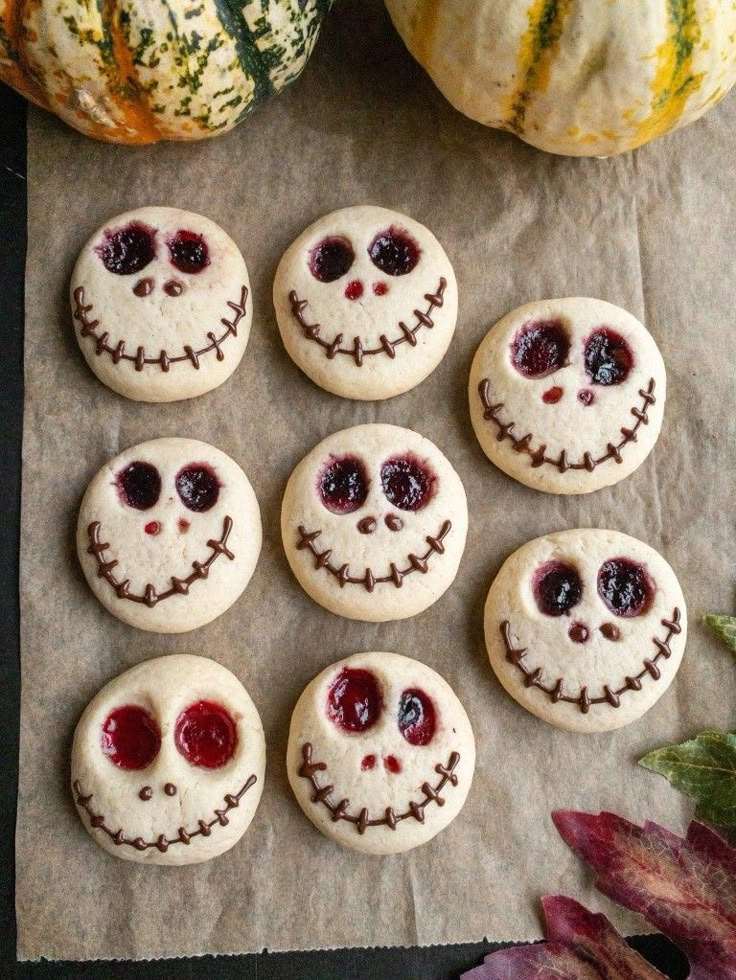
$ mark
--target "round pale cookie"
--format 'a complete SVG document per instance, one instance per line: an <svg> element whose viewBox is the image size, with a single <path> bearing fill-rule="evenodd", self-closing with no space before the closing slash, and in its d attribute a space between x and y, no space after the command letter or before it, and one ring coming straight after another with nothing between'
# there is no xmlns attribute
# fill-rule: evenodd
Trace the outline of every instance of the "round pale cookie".
<svg viewBox="0 0 736 980"><path fill-rule="evenodd" d="M687 617L683 593L672 569L657 551L635 538L610 530L578 529L547 535L528 542L507 559L492 585L485 605L485 638L491 664L502 685L518 703L543 720L569 731L598 732L619 728L641 717L665 692L677 673L686 643Z"/></svg>
<svg viewBox="0 0 736 980"><path fill-rule="evenodd" d="M262 542L260 511L253 489L241 468L223 452L204 442L178 438L163 438L136 445L106 463L92 480L82 500L77 529L77 552L90 589L112 614L132 626L160 633L183 633L214 620L234 603L246 587L256 566Z"/></svg>
<svg viewBox="0 0 736 980"><path fill-rule="evenodd" d="M355 654L323 670L304 690L292 715L287 752L288 780L301 807L317 829L343 846L367 853L386 854L409 850L430 840L458 815L470 790L475 764L475 742L465 710L446 680L426 665L395 653L373 652Z"/></svg>
<svg viewBox="0 0 736 980"><path fill-rule="evenodd" d="M99 845L114 856L139 863L163 865L197 864L223 853L236 844L251 823L261 797L265 770L265 739L259 714L243 685L229 670L206 658L176 654L151 660L124 672L102 688L86 708L75 730L71 763L71 785L77 810L84 826Z"/></svg>
<svg viewBox="0 0 736 980"><path fill-rule="evenodd" d="M471 420L482 449L493 463L513 478L533 488L556 494L587 493L618 482L638 468L654 447L661 428L666 394L666 370L656 343L644 326L628 312L607 302L583 297L534 302L509 313L490 330L478 349L471 368L469 390Z"/></svg>
<svg viewBox="0 0 736 980"><path fill-rule="evenodd" d="M351 619L380 622L407 618L427 609L454 581L465 544L468 520L466 495L460 479L448 460L432 442L409 429L383 424L367 424L336 432L317 445L298 465L288 481L282 506L281 523L283 543L289 564L302 587L315 601L331 611Z"/></svg>
<svg viewBox="0 0 736 980"><path fill-rule="evenodd" d="M248 271L237 245L217 224L199 214L167 207L146 207L114 217L92 236L80 253L72 276L70 293L75 333L86 362L105 385L128 398L149 402L166 402L195 397L217 387L230 377L242 359L250 332L252 312Z"/></svg>
<svg viewBox="0 0 736 980"><path fill-rule="evenodd" d="M343 209L323 217L308 228L287 250L278 267L273 292L276 315L285 348L298 367L319 386L342 397L365 400L385 399L412 389L427 377L441 361L452 339L457 319L457 283L449 259L434 235L424 226L405 215L379 207L362 206Z"/></svg>

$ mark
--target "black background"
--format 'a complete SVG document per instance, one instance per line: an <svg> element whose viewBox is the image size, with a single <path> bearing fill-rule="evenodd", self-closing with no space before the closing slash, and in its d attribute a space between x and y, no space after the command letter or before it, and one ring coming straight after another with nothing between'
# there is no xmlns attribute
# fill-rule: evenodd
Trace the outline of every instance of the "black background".
<svg viewBox="0 0 736 980"><path fill-rule="evenodd" d="M14 842L17 783L20 674L18 587L18 560L23 392L23 284L26 244L26 103L0 85L0 333L3 349L0 383L0 504L3 514L0 524L0 709L2 720L0 735L0 975L11 977L147 978L211 976L249 980L336 980L401 978L407 980L450 980L481 962L483 955L498 946L485 943L415 949L342 950L287 954L268 954L139 963L65 963L15 964L14 867ZM647 937L633 940L631 944L674 980L684 980L688 972L685 958L663 937Z"/></svg>

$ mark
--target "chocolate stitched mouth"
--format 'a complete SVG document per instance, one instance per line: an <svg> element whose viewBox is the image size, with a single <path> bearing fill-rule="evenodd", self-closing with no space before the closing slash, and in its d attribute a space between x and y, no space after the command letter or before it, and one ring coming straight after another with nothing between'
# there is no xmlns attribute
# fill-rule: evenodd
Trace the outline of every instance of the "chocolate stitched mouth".
<svg viewBox="0 0 736 980"><path fill-rule="evenodd" d="M401 588L404 578L414 572L425 574L429 571L428 563L433 554L445 554L444 540L452 529L451 521L445 520L436 536L426 536L425 540L429 546L428 551L421 557L411 553L407 556L408 568L400 569L394 562L390 563L390 573L379 577L375 576L370 568L366 568L364 576L351 576L348 562L339 567L330 562L332 548L320 552L313 542L322 534L321 530L308 532L302 524L298 528L300 538L296 545L297 550L309 550L315 559L315 569L324 568L338 580L342 589L347 583L363 585L368 592L372 592L377 584L392 583L397 588Z"/></svg>
<svg viewBox="0 0 736 980"><path fill-rule="evenodd" d="M424 796L420 802L410 801L406 811L397 814L393 808L387 806L382 817L370 819L368 807L363 807L358 815L347 812L351 801L345 797L335 804L331 797L335 787L329 784L321 786L315 774L320 771L327 771L327 763L312 761L313 747L311 743L305 743L302 748L303 761L298 771L298 775L309 780L314 790L312 802L322 804L329 810L333 823L342 820L354 824L359 834L364 834L367 828L377 826L387 826L394 832L398 823L411 817L421 824L425 823L425 809L432 801L442 808L446 801L440 794L448 782L455 788L459 783L455 770L460 760L460 754L455 751L451 752L447 765L437 764L433 770L442 777L434 788L428 781L423 783L421 789Z"/></svg>
<svg viewBox="0 0 736 980"><path fill-rule="evenodd" d="M650 406L656 404L654 379L650 378L647 390L639 389L639 394L643 401L642 407L631 407L630 412L637 420L633 427L621 427L622 440L618 443L608 442L606 453L595 459L590 452L584 453L582 460L577 462L570 462L567 457L567 451L563 449L557 458L546 456L546 443L534 449L530 446L534 435L530 433L518 438L513 434L516 422L504 423L497 417L504 406L504 402L492 403L490 379L485 378L479 383L478 390L484 409L483 419L494 423L498 428L497 441L509 440L516 452L528 454L533 468L548 464L556 466L561 473L571 470L586 470L591 473L599 465L613 458L618 463L624 461L620 451L631 442L637 442L639 427L649 424L648 411Z"/></svg>
<svg viewBox="0 0 736 980"><path fill-rule="evenodd" d="M97 576L105 579L115 591L118 598L144 604L150 608L174 595L187 595L192 584L208 577L209 570L220 554L224 554L230 560L234 560L235 555L227 546L227 541L233 526L233 520L226 515L223 522L223 531L219 540L209 539L206 545L212 550L205 562L191 561L193 571L184 579L171 575L171 588L159 594L151 583L147 584L143 593L139 595L129 591L130 578L119 582L113 571L120 562L116 559L104 561L104 553L110 546L109 542L100 542L101 522L95 521L89 524L87 530L90 543L87 552L95 557L98 567Z"/></svg>
<svg viewBox="0 0 736 980"><path fill-rule="evenodd" d="M669 659L672 653L670 646L672 637L682 632L680 610L676 606L671 619L662 619L661 624L668 629L664 640L654 637L652 641L658 652L652 659L644 658L642 670L636 676L625 676L623 685L615 690L604 684L602 696L590 697L587 686L582 686L576 696L563 693L564 678L559 677L551 687L540 680L543 672L542 667L530 668L524 662L528 652L526 648L514 648L511 638L509 621L505 620L500 625L500 630L506 651L506 660L517 667L524 678L523 683L526 688L535 687L547 695L554 704L560 701L577 705L583 714L587 714L591 706L605 703L614 708L619 708L621 696L630 691L639 691L642 687L642 680L648 676L654 681L660 680L661 674L658 664L661 659Z"/></svg>
<svg viewBox="0 0 736 980"><path fill-rule="evenodd" d="M73 782L76 804L87 813L90 819L90 826L105 833L116 846L127 845L141 852L153 847L165 854L170 846L178 844L189 845L192 839L198 836L209 837L216 825L225 826L229 824L228 813L233 809L238 807L242 798L257 781L257 775L251 774L239 791L235 795L227 793L224 797L225 808L214 810L214 817L208 821L200 819L195 830L187 831L183 826L178 828L177 837L170 839L161 833L155 841L144 841L141 837L131 838L124 835L122 828L114 831L106 825L104 815L95 813L90 806L93 794L84 795L79 780Z"/></svg>
<svg viewBox="0 0 736 980"><path fill-rule="evenodd" d="M411 327L401 320L398 324L400 335L390 341L384 332L380 337L380 346L373 348L365 348L359 336L354 338L353 347L341 347L345 335L339 331L330 342L320 335L321 327L320 323L308 324L304 316L304 311L309 305L307 299L300 299L294 289L288 294L292 313L307 339L313 341L325 350L328 359L332 359L339 354L351 356L355 362L356 366L361 367L365 356L385 354L392 359L396 356L395 348L406 342L414 347L418 344L417 333L424 327L431 329L435 325L432 316L434 310L443 306L443 299L447 284L446 278L441 277L435 293L427 293L424 297L428 304L427 309L423 311L418 309L412 310L417 322Z"/></svg>
<svg viewBox="0 0 736 980"><path fill-rule="evenodd" d="M195 351L190 345L183 345L183 354L171 357L163 348L156 357L147 356L143 346L138 346L135 355L125 352L125 341L121 339L114 348L108 342L109 332L96 333L100 323L99 319L90 320L88 314L94 310L93 304L85 304L85 289L81 285L75 289L73 294L75 306L72 317L81 324L80 333L82 337L91 337L96 343L95 352L99 357L104 353L109 354L115 366L122 360L135 362L135 371L141 372L148 365L158 364L164 373L168 373L171 364L187 361L196 369L200 367L199 358L214 350L218 361L223 361L224 355L221 346L230 335L237 336L237 328L246 311L247 287L242 285L239 303L228 301L227 305L231 308L234 314L230 320L224 317L220 321L226 328L225 332L218 338L212 330L206 335L210 343Z"/></svg>

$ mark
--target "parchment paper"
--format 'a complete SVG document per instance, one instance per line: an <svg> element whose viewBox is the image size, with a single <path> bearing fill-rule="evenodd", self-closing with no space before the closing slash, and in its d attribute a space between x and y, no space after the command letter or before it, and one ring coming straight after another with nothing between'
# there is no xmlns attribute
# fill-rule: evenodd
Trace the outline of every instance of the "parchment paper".
<svg viewBox="0 0 736 980"><path fill-rule="evenodd" d="M340 3L302 80L228 136L197 146L164 145L137 151L92 143L33 109L29 126L29 231L22 563L22 733L17 851L18 944L20 958L141 957L358 945L424 944L539 937L538 898L559 891L606 910L628 932L644 931L642 919L623 914L592 890L590 876L556 835L548 814L555 807L614 810L634 820L651 818L682 831L691 805L660 778L635 766L643 753L666 742L733 724L736 672L728 653L699 624L703 613L734 609L736 414L733 407L736 98L731 97L699 124L629 156L605 161L552 158L466 120L451 108L405 52L379 1ZM269 747L264 799L251 828L232 852L208 864L179 869L136 866L107 856L91 841L75 813L68 787L68 758L74 725L88 700L113 676L148 657L190 651L219 659L243 680L262 714ZM564 735L525 712L503 692L488 666L482 635L482 606L491 581L507 554L534 535L579 526L613 527L642 538L663 552L681 577L693 624L678 680L643 721L610 735ZM642 317L661 345L669 375L669 396L661 441L645 465L625 482L590 496L566 499L533 492L507 478L484 458L470 427L465 387L473 352L489 327L506 311L535 297L597 295ZM462 815L432 843L404 855L373 859L341 850L312 828L291 796L283 764L290 713L303 686L324 666L350 652L385 648L423 659L447 678L467 707L477 738L478 762L474 785ZM371 625L339 619L312 603L292 578L279 541L279 504L290 470L315 443L337 428L375 420L410 426L437 442L457 468L468 491L471 522L467 548L455 586L425 614L397 624ZM74 340L66 293L72 262L88 235L110 215L152 202L185 207L210 215L231 233L245 253L254 290L255 320L245 360L228 384L202 398L167 406L135 404L105 389L88 370ZM189 635L166 637L135 631L108 615L86 587L74 553L73 531L81 495L98 466L125 446L166 434L210 440L242 463L260 499L266 540L256 574L242 599L218 621ZM383 403L353 403L324 393L301 375L282 349L269 295L281 252L308 223L334 208L364 201L397 208L429 225L445 245L458 273L461 312L456 337L441 366L415 391Z"/></svg>

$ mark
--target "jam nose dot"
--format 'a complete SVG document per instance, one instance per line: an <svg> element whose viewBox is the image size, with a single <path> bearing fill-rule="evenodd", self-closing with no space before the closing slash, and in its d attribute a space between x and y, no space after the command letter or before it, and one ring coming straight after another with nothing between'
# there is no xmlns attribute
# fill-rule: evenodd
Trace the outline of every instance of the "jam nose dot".
<svg viewBox="0 0 736 980"><path fill-rule="evenodd" d="M605 623L600 626L600 631L605 638L614 642L620 640L620 630L614 623Z"/></svg>
<svg viewBox="0 0 736 980"><path fill-rule="evenodd" d="M145 786L140 789L139 794L139 798L143 801L147 801L151 799L153 795L153 789L149 786Z"/></svg>
<svg viewBox="0 0 736 980"><path fill-rule="evenodd" d="M589 638L590 633L587 627L583 623L576 622L571 625L568 631L568 635L571 640L576 643L585 643Z"/></svg>
<svg viewBox="0 0 736 980"><path fill-rule="evenodd" d="M138 281L133 288L134 294L139 297L144 297L150 295L153 291L155 287L154 279L146 277Z"/></svg>
<svg viewBox="0 0 736 980"><path fill-rule="evenodd" d="M166 294L171 297L178 297L184 292L184 285L180 282L176 280L169 280L163 287Z"/></svg>
<svg viewBox="0 0 736 980"><path fill-rule="evenodd" d="M362 759L361 764L361 770L366 771L371 769L375 767L376 758L374 754L368 754Z"/></svg>
<svg viewBox="0 0 736 980"><path fill-rule="evenodd" d="M187 519L183 518L179 518L178 522L178 526L180 533L186 533L190 527L190 523Z"/></svg>
<svg viewBox="0 0 736 980"><path fill-rule="evenodd" d="M545 404L555 404L559 402L563 395L563 389L557 385L547 390L542 394L542 399Z"/></svg>
<svg viewBox="0 0 736 980"><path fill-rule="evenodd" d="M369 516L360 520L357 524L357 528L361 534L370 534L375 531L377 524L376 520L373 517Z"/></svg>
<svg viewBox="0 0 736 980"><path fill-rule="evenodd" d="M388 755L383 759L384 767L389 773L398 774L401 770L401 763L394 755Z"/></svg>
<svg viewBox="0 0 736 980"><path fill-rule="evenodd" d="M358 280L352 280L346 287L344 296L350 300L356 300L362 297L364 290L362 282Z"/></svg>
<svg viewBox="0 0 736 980"><path fill-rule="evenodd" d="M578 393L578 400L586 407L591 405L594 401L594 396L593 392L588 389L581 389Z"/></svg>
<svg viewBox="0 0 736 980"><path fill-rule="evenodd" d="M385 525L392 531L400 531L403 527L403 522L396 514L391 513L385 516Z"/></svg>
<svg viewBox="0 0 736 980"><path fill-rule="evenodd" d="M373 291L376 296L383 296L387 294L389 290L388 284L384 282L378 281L373 284Z"/></svg>
<svg viewBox="0 0 736 980"><path fill-rule="evenodd" d="M177 788L174 784L170 783L166 783L164 789L165 794L170 797L175 796L177 792Z"/></svg>
<svg viewBox="0 0 736 980"><path fill-rule="evenodd" d="M155 535L159 533L161 529L161 524L157 521L151 521L145 524L144 530L147 534L151 535Z"/></svg>

